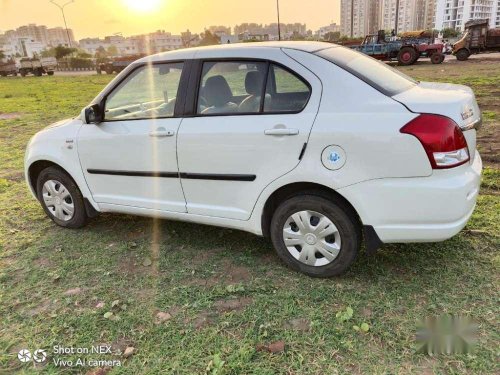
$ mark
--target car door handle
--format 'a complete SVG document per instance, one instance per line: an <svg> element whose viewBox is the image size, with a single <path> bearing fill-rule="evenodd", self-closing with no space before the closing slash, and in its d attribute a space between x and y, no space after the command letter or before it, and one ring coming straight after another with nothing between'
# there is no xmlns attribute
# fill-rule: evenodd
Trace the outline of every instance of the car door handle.
<svg viewBox="0 0 500 375"><path fill-rule="evenodd" d="M297 135L299 134L299 130L298 129L282 128L275 128L271 129L268 129L264 131L264 134L267 135Z"/></svg>
<svg viewBox="0 0 500 375"><path fill-rule="evenodd" d="M163 130L157 129L159 130L151 131L149 134L149 136L154 137L170 137L174 135L174 132L169 130Z"/></svg>

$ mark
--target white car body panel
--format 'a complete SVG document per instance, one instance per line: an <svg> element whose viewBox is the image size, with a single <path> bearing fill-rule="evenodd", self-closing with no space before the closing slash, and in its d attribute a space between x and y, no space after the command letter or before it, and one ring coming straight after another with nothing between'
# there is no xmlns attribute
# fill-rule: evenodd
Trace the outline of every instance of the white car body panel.
<svg viewBox="0 0 500 375"><path fill-rule="evenodd" d="M165 119L120 121L102 122L99 126L89 125L82 126L78 135L78 150L84 175L94 200L99 203L104 203L170 211L185 212L186 207L180 180L176 178L163 178L151 176L131 176L89 173L89 170L138 171L166 171L177 174L176 136L181 119L177 118L163 118ZM173 132L174 136L170 137L153 137L148 134L159 128Z"/></svg>
<svg viewBox="0 0 500 375"><path fill-rule="evenodd" d="M33 136L28 144L25 156L25 173L26 181L30 182L29 187L32 194L36 198L36 181L32 182L30 180L28 171L30 166L37 161L48 161L58 165L68 172L78 185L84 197L87 197L94 209L99 210L97 203L92 199L90 191L87 185L81 168L76 145L76 138L78 131L83 124L79 118L74 118L60 121L47 127Z"/></svg>
<svg viewBox="0 0 500 375"><path fill-rule="evenodd" d="M279 48L271 49L254 49L233 55L230 50L219 50L214 53L209 54L204 51L198 53L195 58L220 57L268 59L286 66L307 80L313 89L306 107L300 113L288 114L233 115L219 116L200 116L183 119L179 131L177 144L178 152L179 170L185 173L201 173L253 175L257 178L253 182L211 180L181 179L187 203L187 211L194 214L244 220L249 218L258 196L269 183L294 169L299 163L299 157L308 137L318 111L322 90L321 82L308 70L287 56ZM276 128L286 128L298 131L297 135L266 135L264 131Z"/></svg>
<svg viewBox="0 0 500 375"><path fill-rule="evenodd" d="M117 76L116 80L126 76L138 63L210 58L261 58L281 63L305 78L312 87L312 94L305 109L297 114L194 117L85 124L83 117L59 123L40 132L29 143L25 158L26 174L33 163L42 160L50 161L64 168L73 178L84 196L97 211L134 214L201 223L243 230L262 235L263 210L269 197L280 188L293 183L307 182L333 190L345 198L355 209L364 225L372 226L382 242L415 242L444 240L459 232L472 214L478 193L482 163L475 147L476 129L464 130L471 158L469 163L451 169L433 170L422 146L416 137L399 132L402 127L421 113L434 113L450 117L460 126L467 126L481 119L473 92L464 86L423 83L390 98L335 64L310 53L330 45L316 42L282 42L246 44L180 50L151 56L137 61ZM154 171L164 171L184 173L245 174L257 175L255 181L220 181L174 178L100 175L86 173L87 169ZM330 145L340 146L345 152L346 162L339 170L326 169L321 160L323 150ZM292 136L265 136L264 130L280 125L299 130L299 134ZM176 133L173 137L151 139L147 134L161 125ZM92 102L97 103L114 86L113 80ZM461 113L471 110L474 114L464 120ZM299 155L305 142L307 146L300 161Z"/></svg>
<svg viewBox="0 0 500 375"><path fill-rule="evenodd" d="M419 113L427 113L440 114L448 117L452 119L462 128L467 128L469 125L481 120L481 113L473 92L469 87L462 85L444 83L428 82L420 82L418 86L392 97L407 106L411 111ZM472 163L476 150L476 129L470 129L463 132L467 142ZM465 118L461 117L463 113L471 113L470 117Z"/></svg>

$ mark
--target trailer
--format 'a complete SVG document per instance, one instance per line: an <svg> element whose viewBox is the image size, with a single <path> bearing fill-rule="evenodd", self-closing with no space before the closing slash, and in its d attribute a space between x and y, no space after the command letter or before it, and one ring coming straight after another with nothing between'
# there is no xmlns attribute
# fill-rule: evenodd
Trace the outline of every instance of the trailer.
<svg viewBox="0 0 500 375"><path fill-rule="evenodd" d="M468 21L465 25L465 32L461 39L456 42L453 46L453 53L459 61L464 61L468 59L471 54L500 51L500 28L488 29L488 19L483 19L481 20L474 20Z"/></svg>
<svg viewBox="0 0 500 375"><path fill-rule="evenodd" d="M57 67L57 61L55 57L48 57L44 58L22 58L20 61L21 68L20 66L19 72L23 77L28 74L32 74L36 76L42 76L43 74L52 75Z"/></svg>
<svg viewBox="0 0 500 375"><path fill-rule="evenodd" d="M434 43L432 38L423 31L412 32L405 34L398 38L394 37L386 38L384 30L380 30L377 34L371 34L366 36L362 44L354 48L374 58L385 61L397 60L400 65L412 65L420 58L424 57L429 58L433 64L441 64L444 60L444 54L442 53L444 45L440 43Z"/></svg>
<svg viewBox="0 0 500 375"><path fill-rule="evenodd" d="M13 61L8 61L10 62L2 63L0 61L0 76L5 77L9 75L16 76L18 72L18 70L15 62Z"/></svg>
<svg viewBox="0 0 500 375"><path fill-rule="evenodd" d="M97 74L102 74L102 72L106 72L108 74L119 73L129 65L136 60L146 56L147 55L141 54L137 54L139 55L135 55L113 58L115 59L109 59L106 61L96 64L96 68Z"/></svg>

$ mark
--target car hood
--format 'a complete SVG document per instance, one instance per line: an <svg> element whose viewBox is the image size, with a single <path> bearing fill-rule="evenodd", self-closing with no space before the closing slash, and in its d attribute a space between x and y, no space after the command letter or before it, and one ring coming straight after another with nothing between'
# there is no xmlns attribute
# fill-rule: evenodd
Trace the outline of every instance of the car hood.
<svg viewBox="0 0 500 375"><path fill-rule="evenodd" d="M80 118L70 118L68 119L64 119L49 125L41 130L48 130L63 126L68 125L75 124L76 122L80 123L82 122L78 119Z"/></svg>

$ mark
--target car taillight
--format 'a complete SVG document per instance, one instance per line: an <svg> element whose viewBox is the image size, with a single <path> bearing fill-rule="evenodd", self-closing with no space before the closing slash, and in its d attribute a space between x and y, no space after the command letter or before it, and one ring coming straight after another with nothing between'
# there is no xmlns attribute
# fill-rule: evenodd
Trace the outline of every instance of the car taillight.
<svg viewBox="0 0 500 375"><path fill-rule="evenodd" d="M470 160L469 153L466 140L461 130L453 120L445 116L430 114L421 114L405 125L400 131L414 136L420 141L428 157L433 169L441 169L454 167L465 163Z"/></svg>

